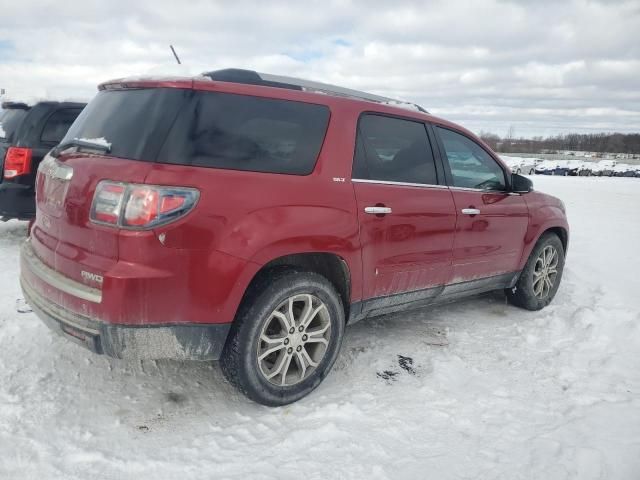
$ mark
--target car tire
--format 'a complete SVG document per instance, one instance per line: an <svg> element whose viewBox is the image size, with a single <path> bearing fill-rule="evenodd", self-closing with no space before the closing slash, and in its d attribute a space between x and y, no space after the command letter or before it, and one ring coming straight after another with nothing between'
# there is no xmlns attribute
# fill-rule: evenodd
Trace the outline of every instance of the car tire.
<svg viewBox="0 0 640 480"><path fill-rule="evenodd" d="M332 284L324 277L315 273L290 269L285 269L264 276L254 284L246 294L229 334L220 362L224 377L250 399L265 406L281 406L297 401L312 392L329 373L339 353L345 326L345 316L342 301ZM306 312L311 315L311 319L305 319Z"/></svg>
<svg viewBox="0 0 640 480"><path fill-rule="evenodd" d="M535 170L534 169L530 169L529 174L529 175L533 175L535 174Z"/></svg>
<svg viewBox="0 0 640 480"><path fill-rule="evenodd" d="M549 232L542 235L534 247L525 266L515 286L505 290L509 302L514 305L532 311L540 310L549 304L555 296L560 285L565 261L564 248L560 238L554 233Z"/></svg>

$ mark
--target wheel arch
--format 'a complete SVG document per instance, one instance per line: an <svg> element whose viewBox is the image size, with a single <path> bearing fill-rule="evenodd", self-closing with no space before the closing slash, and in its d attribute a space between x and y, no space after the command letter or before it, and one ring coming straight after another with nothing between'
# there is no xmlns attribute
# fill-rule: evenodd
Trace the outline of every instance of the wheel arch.
<svg viewBox="0 0 640 480"><path fill-rule="evenodd" d="M553 226L555 227L550 227L545 230L540 234L536 240L536 243L545 233L553 233L557 235L560 239L563 247L563 253L566 255L568 247L568 233L567 229L561 226Z"/></svg>
<svg viewBox="0 0 640 480"><path fill-rule="evenodd" d="M523 269L536 244L543 235L547 233L554 233L559 237L563 247L565 257L568 251L569 235L568 225L564 222L556 220L552 220L534 229L530 229L525 239L525 247L523 251L519 266L520 271Z"/></svg>
<svg viewBox="0 0 640 480"><path fill-rule="evenodd" d="M346 320L349 316L352 287L352 273L348 263L344 258L337 254L328 252L303 252L284 255L273 259L261 266L253 276L246 288L238 309L239 310L250 295L273 275L289 270L297 270L315 273L324 277L334 286L342 301Z"/></svg>

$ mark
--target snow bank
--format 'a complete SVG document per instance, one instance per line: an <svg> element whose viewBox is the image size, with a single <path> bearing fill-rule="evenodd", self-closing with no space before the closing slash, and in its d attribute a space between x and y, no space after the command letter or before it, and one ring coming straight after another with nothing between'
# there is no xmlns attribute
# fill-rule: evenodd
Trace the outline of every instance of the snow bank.
<svg viewBox="0 0 640 480"><path fill-rule="evenodd" d="M121 82L154 81L175 81L192 80L195 76L199 80L210 80L209 78L197 75L194 72L191 68L183 64L179 64L165 64L155 66L141 73L132 75L119 79L110 81L104 83Z"/></svg>
<svg viewBox="0 0 640 480"><path fill-rule="evenodd" d="M412 111L418 112L425 113L423 109L416 104L399 100L390 100L382 103L386 105L397 107Z"/></svg>
<svg viewBox="0 0 640 480"><path fill-rule="evenodd" d="M157 479L235 478L298 479L301 471L308 480L335 478L372 479L588 479L631 480L640 473L640 294L639 221L636 210L640 202L639 178L534 177L535 189L560 195L566 205L572 229L564 281L552 306L539 312L527 312L508 305L498 293L439 308L363 322L349 328L335 369L311 396L289 407L270 409L250 403L226 384L216 366L195 363L118 361L96 356L68 341L54 336L32 313L15 313L19 297L17 253L26 225L15 222L0 224L0 452L0 478L119 479L149 477Z"/></svg>

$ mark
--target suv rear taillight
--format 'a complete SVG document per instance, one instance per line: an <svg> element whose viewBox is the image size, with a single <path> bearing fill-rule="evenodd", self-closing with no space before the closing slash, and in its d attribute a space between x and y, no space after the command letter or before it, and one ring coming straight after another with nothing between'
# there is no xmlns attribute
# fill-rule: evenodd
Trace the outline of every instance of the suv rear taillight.
<svg viewBox="0 0 640 480"><path fill-rule="evenodd" d="M129 229L150 229L173 221L187 214L195 205L199 197L199 191L193 188L128 184L119 182L101 181L96 188L91 208L90 219L95 223Z"/></svg>
<svg viewBox="0 0 640 480"><path fill-rule="evenodd" d="M4 167L4 178L11 179L21 175L23 175L31 173L32 157L32 149L19 147L9 147L6 153Z"/></svg>

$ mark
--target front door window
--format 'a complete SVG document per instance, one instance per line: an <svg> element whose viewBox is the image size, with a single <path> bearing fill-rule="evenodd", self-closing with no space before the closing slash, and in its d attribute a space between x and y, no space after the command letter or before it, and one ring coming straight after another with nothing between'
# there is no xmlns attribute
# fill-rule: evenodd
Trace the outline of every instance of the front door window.
<svg viewBox="0 0 640 480"><path fill-rule="evenodd" d="M452 175L452 186L457 187L487 190L502 191L506 190L505 172L500 166L480 145L463 135L448 129L438 127L438 131L443 144Z"/></svg>

